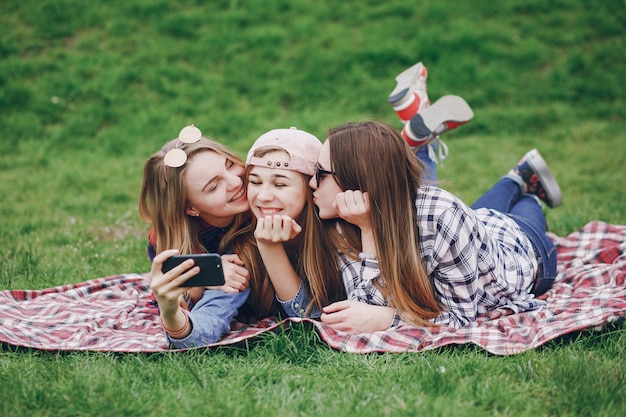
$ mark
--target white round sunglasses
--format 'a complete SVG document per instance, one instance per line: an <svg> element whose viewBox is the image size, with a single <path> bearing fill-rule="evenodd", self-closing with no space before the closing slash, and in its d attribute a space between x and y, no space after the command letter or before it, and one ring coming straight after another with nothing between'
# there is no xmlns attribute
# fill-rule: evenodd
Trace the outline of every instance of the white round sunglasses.
<svg viewBox="0 0 626 417"><path fill-rule="evenodd" d="M174 148L168 151L164 157L164 165L167 167L177 168L183 166L186 162L188 158L187 153L182 149L178 147L184 143L190 144L198 142L202 135L200 130L192 124L183 128L180 132L178 137L178 141Z"/></svg>

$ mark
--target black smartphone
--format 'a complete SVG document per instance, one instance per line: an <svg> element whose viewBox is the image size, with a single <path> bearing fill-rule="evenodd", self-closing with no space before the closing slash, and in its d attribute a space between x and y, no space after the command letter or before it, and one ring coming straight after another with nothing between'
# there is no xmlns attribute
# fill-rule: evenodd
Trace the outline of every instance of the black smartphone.
<svg viewBox="0 0 626 417"><path fill-rule="evenodd" d="M164 273L179 265L186 260L191 258L200 269L200 272L183 283L180 287L193 287L220 286L225 284L225 280L223 272L221 258L219 254L213 253L207 253L203 254L181 255L172 256L163 263L162 270Z"/></svg>

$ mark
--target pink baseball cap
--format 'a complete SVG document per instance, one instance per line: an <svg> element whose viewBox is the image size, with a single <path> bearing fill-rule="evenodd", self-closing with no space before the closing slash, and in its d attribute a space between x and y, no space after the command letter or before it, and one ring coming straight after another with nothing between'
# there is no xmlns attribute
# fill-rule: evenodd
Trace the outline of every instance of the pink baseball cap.
<svg viewBox="0 0 626 417"><path fill-rule="evenodd" d="M259 137L253 144L247 155L246 166L250 165L291 170L296 171L311 176L315 175L317 168L318 158L322 145L321 141L315 136L307 132L293 127L287 129L275 129L267 132ZM254 154L256 150L263 147L275 147L284 150L290 157L280 158L255 157Z"/></svg>

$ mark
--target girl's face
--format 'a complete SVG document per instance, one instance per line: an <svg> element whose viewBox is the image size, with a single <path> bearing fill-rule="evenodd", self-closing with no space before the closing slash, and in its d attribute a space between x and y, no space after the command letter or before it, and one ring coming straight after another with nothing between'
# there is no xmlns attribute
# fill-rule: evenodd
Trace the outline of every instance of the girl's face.
<svg viewBox="0 0 626 417"><path fill-rule="evenodd" d="M247 193L250 209L257 218L276 215L286 215L292 218L297 218L302 212L306 203L306 193L310 192L305 182L303 174L290 170L256 166L252 166L249 171ZM285 151L273 151L266 154L265 157L272 159L284 158Z"/></svg>
<svg viewBox="0 0 626 417"><path fill-rule="evenodd" d="M188 196L188 203L187 214L193 216L199 215L203 220L215 227L224 227L229 225L237 214L247 211L249 207L246 197L243 178L244 168L214 151L205 151L196 154L187 161L187 166L183 180Z"/></svg>
<svg viewBox="0 0 626 417"><path fill-rule="evenodd" d="M333 174L323 174L320 178L319 185L315 176L311 178L309 185L313 190L313 200L319 210L319 217L323 219L330 219L339 217L335 204L337 194L343 192ZM318 169L326 170L330 171L330 148L329 141L326 140L321 149L318 159Z"/></svg>

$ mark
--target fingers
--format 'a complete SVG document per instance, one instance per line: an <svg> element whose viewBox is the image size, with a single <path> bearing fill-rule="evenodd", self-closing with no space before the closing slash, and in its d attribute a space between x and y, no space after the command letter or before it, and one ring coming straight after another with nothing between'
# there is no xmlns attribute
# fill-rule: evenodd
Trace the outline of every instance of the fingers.
<svg viewBox="0 0 626 417"><path fill-rule="evenodd" d="M199 273L200 268L195 266L193 259L188 259L165 273L162 270L163 263L171 257L180 253L177 249L162 251L153 260L150 273L151 283L151 287L157 296L174 291L174 293L182 293L186 289L176 290L186 281Z"/></svg>
<svg viewBox="0 0 626 417"><path fill-rule="evenodd" d="M198 274L200 270L198 266L193 266L193 260L188 260L164 274L160 270L160 265L156 275L151 275L150 287L162 312L168 314L177 309L180 302L181 296L190 289L180 285L193 276ZM188 268L191 266L191 269L186 270L183 268ZM186 264L190 262L191 265Z"/></svg>
<svg viewBox="0 0 626 417"><path fill-rule="evenodd" d="M227 262L238 265L242 266L245 264L237 254L227 254L225 255L221 255L222 263Z"/></svg>
<svg viewBox="0 0 626 417"><path fill-rule="evenodd" d="M235 273L233 274L229 274L227 278L225 275L225 284L218 288L228 292L240 292L245 290L249 285L249 280L247 275L247 270L243 269L246 271L246 276L239 274ZM207 287L210 289L215 289L212 287Z"/></svg>
<svg viewBox="0 0 626 417"><path fill-rule="evenodd" d="M359 190L348 190L337 194L335 202L338 213L342 216L346 216L357 215L369 212L370 208L369 201L369 196L367 192L363 192Z"/></svg>
<svg viewBox="0 0 626 417"><path fill-rule="evenodd" d="M162 265L166 260L175 255L178 255L179 251L178 249L167 250L162 252L155 256L152 262L151 272L151 276L162 271Z"/></svg>
<svg viewBox="0 0 626 417"><path fill-rule="evenodd" d="M342 301L335 302L329 305L322 308L323 312L326 313L333 313L347 309L349 307L349 303L346 300Z"/></svg>
<svg viewBox="0 0 626 417"><path fill-rule="evenodd" d="M257 220L257 224L254 235L256 239L276 243L288 241L297 235L301 231L301 227L290 217L285 215L283 216L277 215L275 216L266 216Z"/></svg>
<svg viewBox="0 0 626 417"><path fill-rule="evenodd" d="M345 314L339 313L332 313L328 314L324 312L320 317L320 319L323 323L328 325L335 329L341 331L349 331L349 323L347 322L347 318Z"/></svg>
<svg viewBox="0 0 626 417"><path fill-rule="evenodd" d="M239 292L245 290L249 285L249 273L247 269L243 267L243 263L237 255L222 255L225 284L218 288L228 292Z"/></svg>
<svg viewBox="0 0 626 417"><path fill-rule="evenodd" d="M383 331L389 328L395 312L393 308L385 306L372 305L354 300L346 300L332 304L323 309L324 312L320 318L323 322L335 329L353 334L368 332Z"/></svg>
<svg viewBox="0 0 626 417"><path fill-rule="evenodd" d="M291 229L292 231L292 238L294 237L302 231L302 227L294 220L292 219L291 223L292 227Z"/></svg>
<svg viewBox="0 0 626 417"><path fill-rule="evenodd" d="M352 302L349 300L338 301L322 308L323 312L320 318L322 322L330 326L336 330L348 332L352 331L352 326L349 313Z"/></svg>
<svg viewBox="0 0 626 417"><path fill-rule="evenodd" d="M193 260L187 260L166 273L165 273L153 278L151 282L151 287L153 291L161 293L173 290L174 289L180 288L180 291L175 291L181 293L187 290L189 288L181 287L186 281L200 272L200 268L194 265Z"/></svg>

